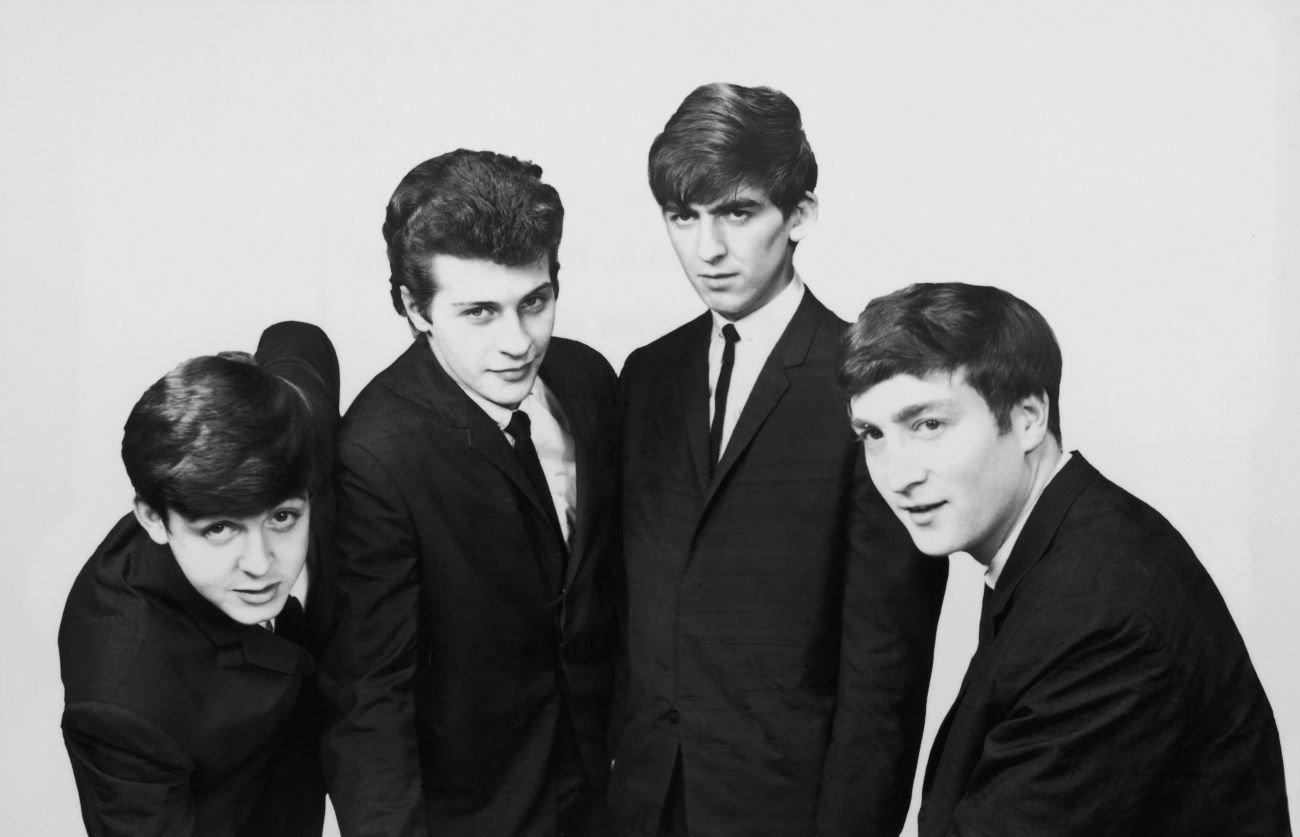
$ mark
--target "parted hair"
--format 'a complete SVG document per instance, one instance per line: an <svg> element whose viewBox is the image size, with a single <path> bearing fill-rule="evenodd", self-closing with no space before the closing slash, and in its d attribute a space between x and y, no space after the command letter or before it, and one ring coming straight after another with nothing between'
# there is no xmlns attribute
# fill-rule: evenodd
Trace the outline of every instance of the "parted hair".
<svg viewBox="0 0 1300 837"><path fill-rule="evenodd" d="M836 376L844 396L853 397L896 375L924 377L932 373L963 373L968 384L985 400L1004 433L1010 430L1010 410L1024 397L1046 395L1049 401L1048 429L1061 442L1059 394L1063 358L1054 333L1042 315L1030 305L1000 288L959 283L920 283L872 300L843 336Z"/></svg>
<svg viewBox="0 0 1300 837"><path fill-rule="evenodd" d="M727 83L713 83L699 86L686 97L651 145L648 163L649 185L658 204L665 209L684 209L693 204L708 205L727 198L744 186L762 190L786 217L817 184L818 164L805 134L799 109L786 94L768 87L748 87Z"/></svg>
<svg viewBox="0 0 1300 837"><path fill-rule="evenodd" d="M488 260L507 267L528 266L549 255L550 277L558 294L558 249L562 237L564 209L557 191L541 180L542 169L538 165L494 152L459 149L417 164L398 184L388 204L383 229L390 268L390 294L397 313L406 315L400 288L407 287L419 311L427 312L438 282L431 270L432 257L439 254L460 258Z"/></svg>
<svg viewBox="0 0 1300 837"><path fill-rule="evenodd" d="M145 391L125 422L121 454L135 493L166 521L169 510L188 518L216 516L247 516L260 513L291 497L314 492L328 475L322 473L308 402L295 386L260 367L249 353L227 352L184 360Z"/></svg>

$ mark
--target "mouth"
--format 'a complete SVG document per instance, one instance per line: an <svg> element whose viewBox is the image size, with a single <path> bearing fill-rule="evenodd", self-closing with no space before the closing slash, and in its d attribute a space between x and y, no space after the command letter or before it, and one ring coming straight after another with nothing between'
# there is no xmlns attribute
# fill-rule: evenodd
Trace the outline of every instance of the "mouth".
<svg viewBox="0 0 1300 837"><path fill-rule="evenodd" d="M278 581L261 587L238 588L233 591L243 602L253 605L260 605L268 603L274 599L280 585Z"/></svg>
<svg viewBox="0 0 1300 837"><path fill-rule="evenodd" d="M509 382L518 382L527 378L532 369L533 363L528 363L517 367L503 369L493 370L493 374Z"/></svg>
<svg viewBox="0 0 1300 837"><path fill-rule="evenodd" d="M937 510L946 504L946 500L929 504L916 504L900 506L900 510L910 518L912 522L921 525L928 523L935 517Z"/></svg>

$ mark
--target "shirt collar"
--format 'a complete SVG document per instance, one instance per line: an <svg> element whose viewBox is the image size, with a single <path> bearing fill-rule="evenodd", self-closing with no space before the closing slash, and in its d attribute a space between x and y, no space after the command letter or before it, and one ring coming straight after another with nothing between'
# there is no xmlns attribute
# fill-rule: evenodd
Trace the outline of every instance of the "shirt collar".
<svg viewBox="0 0 1300 837"><path fill-rule="evenodd" d="M721 333L722 327L729 323L736 325L743 341L760 341L774 345L786 328L793 317L804 295L805 287L799 275L795 273L788 285L775 297L762 307L739 320L731 321L712 311L713 325L713 335L717 338Z"/></svg>
<svg viewBox="0 0 1300 837"><path fill-rule="evenodd" d="M985 583L990 589L994 588L1024 525L1041 495L1041 488L1022 509L1015 523L1003 543L990 561L985 573ZM1071 457L1071 453L1064 450L1051 475L1043 484L1043 490L1059 474Z"/></svg>
<svg viewBox="0 0 1300 837"><path fill-rule="evenodd" d="M495 403L483 398L462 384L461 388L470 399L476 404L504 431L509 423L514 410ZM535 379L533 387L516 409L527 410L525 406L530 399L534 399L541 405L549 404L549 393L539 373Z"/></svg>

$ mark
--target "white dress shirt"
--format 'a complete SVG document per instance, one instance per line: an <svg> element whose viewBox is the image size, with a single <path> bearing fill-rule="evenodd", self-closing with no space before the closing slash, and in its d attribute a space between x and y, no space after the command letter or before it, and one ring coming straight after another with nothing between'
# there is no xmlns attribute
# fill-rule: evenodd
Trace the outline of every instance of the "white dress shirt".
<svg viewBox="0 0 1300 837"><path fill-rule="evenodd" d="M806 290L797 273L785 289L760 309L737 321L730 321L714 312L712 335L709 350L709 419L712 424L714 409L714 394L720 373L725 341L721 329L731 322L739 334L727 398L719 455L724 454L739 417L770 354L792 319Z"/></svg>

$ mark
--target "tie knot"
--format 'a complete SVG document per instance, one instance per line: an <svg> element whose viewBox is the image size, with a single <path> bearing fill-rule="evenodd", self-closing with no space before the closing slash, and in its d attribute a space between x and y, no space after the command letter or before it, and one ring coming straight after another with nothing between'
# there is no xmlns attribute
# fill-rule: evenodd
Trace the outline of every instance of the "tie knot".
<svg viewBox="0 0 1300 837"><path fill-rule="evenodd" d="M737 330L733 324L729 323L724 325L721 331L722 335L727 343L736 343L740 338Z"/></svg>
<svg viewBox="0 0 1300 837"><path fill-rule="evenodd" d="M530 438L530 434L531 422L528 414L521 410L514 410L512 414L505 431L517 440L522 439Z"/></svg>

